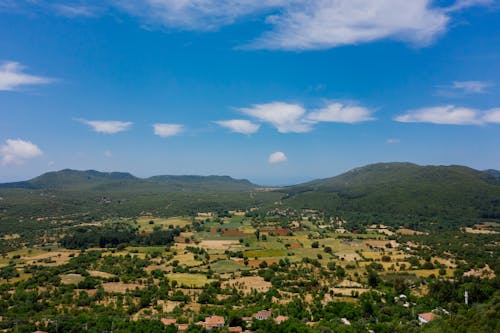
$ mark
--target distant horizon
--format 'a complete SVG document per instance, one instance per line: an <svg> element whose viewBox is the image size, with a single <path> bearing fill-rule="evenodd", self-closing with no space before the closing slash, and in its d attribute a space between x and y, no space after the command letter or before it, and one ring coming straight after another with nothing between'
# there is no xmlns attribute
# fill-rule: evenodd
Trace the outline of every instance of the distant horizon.
<svg viewBox="0 0 500 333"><path fill-rule="evenodd" d="M11 180L4 181L0 180L0 184L20 182L27 181L51 172L59 172L67 170L73 171L84 172L94 171L102 173L120 173L129 174L139 179L147 179L160 176L195 176L208 177L212 176L225 177L229 177L236 180L246 180L255 185L263 187L269 186L270 187L283 187L295 185L315 180L335 177L355 169L377 164L402 163L407 163L419 166L441 166L445 167L456 166L461 166L484 172L489 170L500 171L500 170L493 168L488 168L480 169L465 165L457 164L422 164L406 161L390 161L386 162L376 162L358 166L349 169L332 175L316 177L310 176L298 177L294 180L290 179L286 182L278 183L280 182L263 183L255 180L250 177L238 177L228 174L183 174L165 173L146 175L138 175L132 172L124 170L101 170L90 168L92 169L82 169L66 168L54 170L48 170L34 176L23 179Z"/></svg>

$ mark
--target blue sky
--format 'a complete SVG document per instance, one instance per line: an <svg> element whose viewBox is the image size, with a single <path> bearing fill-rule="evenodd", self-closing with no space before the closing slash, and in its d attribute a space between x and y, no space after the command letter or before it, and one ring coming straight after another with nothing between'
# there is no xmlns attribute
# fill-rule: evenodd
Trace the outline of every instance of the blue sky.
<svg viewBox="0 0 500 333"><path fill-rule="evenodd" d="M461 164L479 169L500 168L500 3L492 0L419 1L381 0L263 0L184 0L24 1L0 0L0 182L28 179L47 171L67 168L109 171L127 171L142 177L161 174L225 174L263 184L288 184L314 178L328 177L366 164L387 161L408 161L420 164Z"/></svg>

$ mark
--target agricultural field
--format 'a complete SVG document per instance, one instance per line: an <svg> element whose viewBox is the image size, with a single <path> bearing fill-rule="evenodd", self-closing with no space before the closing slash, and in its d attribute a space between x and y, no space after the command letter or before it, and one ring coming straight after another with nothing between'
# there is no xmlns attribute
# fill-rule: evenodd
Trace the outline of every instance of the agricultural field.
<svg viewBox="0 0 500 333"><path fill-rule="evenodd" d="M6 253L0 260L0 268L3 272L1 282L15 293L16 286L28 284L40 293L49 288L70 288L77 304L99 304L124 312L133 320L150 319L166 316L189 322L208 309L219 309L224 304L232 304L230 308L238 312L243 302L250 311L272 308L282 313L288 313L285 307L304 302L306 311L315 311L311 304L320 304L325 307L335 303L361 305L367 297L373 299L384 293L403 295L414 300L414 306L407 302L401 304L423 310L426 306L416 303L418 298L427 297L431 291L427 285L433 281L452 281L465 262L454 253L433 251L429 256L431 246L419 242L419 237L430 237L426 234L403 228L390 230L384 225L372 225L363 232L347 230L348 224L345 220L331 219L329 223L319 218L317 212L293 212L289 219L284 216L264 216L248 218L243 212L218 218L217 212L199 214L196 218L186 217L167 218L144 216L134 219L107 220L89 224L93 237L101 232L107 240L121 234L115 245L97 246L91 242L87 248L66 249L60 244L38 247L26 247ZM464 276L482 279L495 279L495 271L486 267L465 270ZM60 238L72 237L68 244L82 244L78 237L88 237L83 234L71 235L68 228ZM495 229L495 225L479 225L476 230ZM127 239L135 229L138 235ZM269 299L264 308L261 299Z"/></svg>

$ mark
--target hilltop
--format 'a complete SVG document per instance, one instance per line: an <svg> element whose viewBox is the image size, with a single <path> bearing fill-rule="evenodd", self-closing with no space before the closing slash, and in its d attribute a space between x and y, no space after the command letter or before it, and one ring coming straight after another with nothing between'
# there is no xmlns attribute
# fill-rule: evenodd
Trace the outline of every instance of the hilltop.
<svg viewBox="0 0 500 333"><path fill-rule="evenodd" d="M131 192L143 190L156 192L175 191L215 191L219 192L250 191L254 190L259 187L246 180L240 180L225 176L163 175L142 179L125 172L101 172L93 170L80 171L78 170L64 169L64 170L46 173L27 181L0 184L0 188L9 188L51 190L78 191L131 191Z"/></svg>
<svg viewBox="0 0 500 333"><path fill-rule="evenodd" d="M498 178L489 173L462 166L421 166L410 163L379 163L353 169L336 177L316 180L282 189L285 195L285 203L294 207L322 209L345 212L351 214L363 214L371 216L381 214L388 218L404 218L409 217L417 219L464 218L500 218L500 187L498 183Z"/></svg>

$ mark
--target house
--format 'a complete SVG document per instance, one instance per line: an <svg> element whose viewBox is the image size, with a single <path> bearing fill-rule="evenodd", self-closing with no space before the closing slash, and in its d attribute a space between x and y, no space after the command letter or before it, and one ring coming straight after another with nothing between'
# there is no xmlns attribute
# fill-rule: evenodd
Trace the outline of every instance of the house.
<svg viewBox="0 0 500 333"><path fill-rule="evenodd" d="M278 325L285 321L286 321L290 318L288 316L284 316L280 315L278 316L274 319L276 324L278 324Z"/></svg>
<svg viewBox="0 0 500 333"><path fill-rule="evenodd" d="M212 315L213 316L206 317L205 320L205 327L208 331L209 330L213 328L217 328L224 327L225 323L225 321L224 317L220 316Z"/></svg>
<svg viewBox="0 0 500 333"><path fill-rule="evenodd" d="M177 320L172 318L161 318L160 322L161 321L165 326L168 326L172 324L176 324Z"/></svg>
<svg viewBox="0 0 500 333"><path fill-rule="evenodd" d="M187 324L179 324L177 327L179 333L182 333L187 331L189 327L189 325Z"/></svg>
<svg viewBox="0 0 500 333"><path fill-rule="evenodd" d="M341 320L344 325L348 325L349 326L351 325L350 321L346 318L341 318Z"/></svg>
<svg viewBox="0 0 500 333"><path fill-rule="evenodd" d="M424 324L429 322L435 319L435 314L431 312L427 312L429 313L422 313L418 315L418 319L421 324Z"/></svg>
<svg viewBox="0 0 500 333"><path fill-rule="evenodd" d="M243 332L243 329L239 326L235 326L237 327L230 327L228 328L228 332L233 333L239 333Z"/></svg>
<svg viewBox="0 0 500 333"><path fill-rule="evenodd" d="M254 314L254 318L258 320L266 320L270 318L272 314L271 311L267 310L261 310Z"/></svg>

